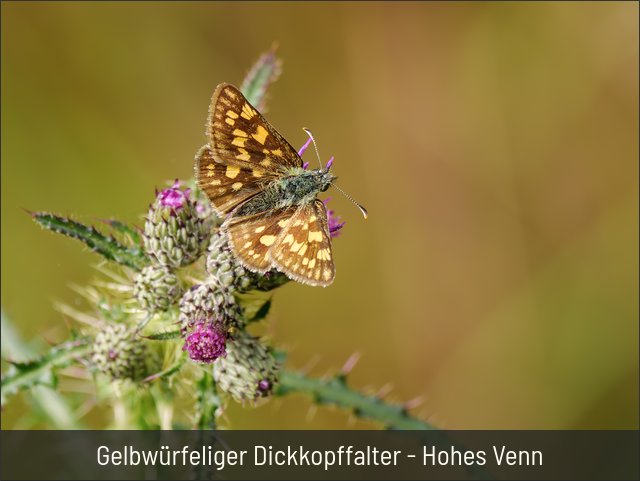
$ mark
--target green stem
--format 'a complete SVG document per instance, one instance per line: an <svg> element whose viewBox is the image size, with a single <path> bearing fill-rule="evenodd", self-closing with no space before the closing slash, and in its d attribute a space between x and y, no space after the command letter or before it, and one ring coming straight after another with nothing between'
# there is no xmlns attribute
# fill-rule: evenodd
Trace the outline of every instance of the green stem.
<svg viewBox="0 0 640 481"><path fill-rule="evenodd" d="M280 374L279 384L275 395L281 396L293 393L300 393L310 395L316 404L324 404L333 405L354 413L355 416L380 423L387 429L402 430L426 430L430 432L425 439L443 446L454 446L445 433L434 426L409 414L404 406L388 403L375 396L366 395L347 386L346 377L341 375L328 379L321 379L309 377L302 373L284 370ZM465 466L465 469L473 479L492 479L481 467Z"/></svg>
<svg viewBox="0 0 640 481"><path fill-rule="evenodd" d="M380 423L389 429L424 430L438 429L426 422L411 416L403 406L387 403L376 396L369 396L348 387L345 380L344 376L339 376L328 379L320 379L308 377L301 373L285 370L280 373L279 385L276 395L282 395L299 392L311 396L316 404L331 404L353 412L355 416Z"/></svg>

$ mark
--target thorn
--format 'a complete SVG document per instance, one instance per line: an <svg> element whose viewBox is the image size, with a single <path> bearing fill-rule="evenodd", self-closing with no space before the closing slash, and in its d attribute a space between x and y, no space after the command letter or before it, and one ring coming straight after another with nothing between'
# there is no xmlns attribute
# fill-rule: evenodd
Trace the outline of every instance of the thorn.
<svg viewBox="0 0 640 481"><path fill-rule="evenodd" d="M311 404L307 412L306 417L306 422L311 422L314 418L316 414L318 409L316 404Z"/></svg>
<svg viewBox="0 0 640 481"><path fill-rule="evenodd" d="M21 209L26 213L32 217L35 217L37 214L37 212L31 211L23 207Z"/></svg>
<svg viewBox="0 0 640 481"><path fill-rule="evenodd" d="M353 413L349 413L348 420L347 418L347 423L348 427L352 427L356 424L357 420L357 418Z"/></svg>
<svg viewBox="0 0 640 481"><path fill-rule="evenodd" d="M415 408L423 404L425 400L424 396L421 395L404 403L403 405L406 410L410 410Z"/></svg>
<svg viewBox="0 0 640 481"><path fill-rule="evenodd" d="M321 359L321 356L316 354L315 356L311 358L311 360L307 362L307 364L299 371L304 374L308 374L310 372L312 368L316 366Z"/></svg>
<svg viewBox="0 0 640 481"><path fill-rule="evenodd" d="M350 373L358 362L361 356L361 352L356 352L350 356L345 363L341 369L341 374L346 375Z"/></svg>
<svg viewBox="0 0 640 481"><path fill-rule="evenodd" d="M394 387L392 383L387 383L380 388L375 395L377 398L381 399L388 395L393 389Z"/></svg>

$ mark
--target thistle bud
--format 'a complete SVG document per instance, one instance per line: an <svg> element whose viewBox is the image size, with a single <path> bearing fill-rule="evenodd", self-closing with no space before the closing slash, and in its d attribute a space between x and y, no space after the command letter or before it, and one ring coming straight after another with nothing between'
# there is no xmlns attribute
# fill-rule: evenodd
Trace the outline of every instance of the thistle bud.
<svg viewBox="0 0 640 481"><path fill-rule="evenodd" d="M200 216L197 210L197 203L190 199L190 189L182 190L179 186L179 181L176 181L172 187L162 190L157 196L155 201L150 208L145 224L144 235L144 244L146 252L154 258L159 264L174 267L181 267L193 263L206 249L209 240L211 224L207 218Z"/></svg>
<svg viewBox="0 0 640 481"><path fill-rule="evenodd" d="M213 376L218 386L230 395L238 402L253 401L270 395L277 380L278 370L278 365L267 346L260 342L260 340L243 331L239 331L234 339L228 339L226 347L226 356L218 359L213 366Z"/></svg>
<svg viewBox="0 0 640 481"><path fill-rule="evenodd" d="M220 230L212 236L208 251L206 262L206 268L213 282L224 287L234 289L240 292L247 292L255 282L257 275L243 267L231 250L226 233Z"/></svg>
<svg viewBox="0 0 640 481"><path fill-rule="evenodd" d="M211 283L203 283L205 284L196 285L184 294L180 301L180 309L179 320L183 335L187 335L194 329L196 325L202 322L208 322L212 324L220 323L226 330L232 327L241 325L243 321L242 316L242 312L234 297L229 291Z"/></svg>
<svg viewBox="0 0 640 481"><path fill-rule="evenodd" d="M108 326L96 336L93 345L92 362L99 371L115 380L122 379L138 380L143 378L149 373L145 360L147 353L146 347L141 339L137 337L134 331L122 324L113 324Z"/></svg>
<svg viewBox="0 0 640 481"><path fill-rule="evenodd" d="M165 311L178 301L183 292L183 288L176 274L169 267L152 265L144 268L136 277L134 283L134 295L142 308L150 312Z"/></svg>

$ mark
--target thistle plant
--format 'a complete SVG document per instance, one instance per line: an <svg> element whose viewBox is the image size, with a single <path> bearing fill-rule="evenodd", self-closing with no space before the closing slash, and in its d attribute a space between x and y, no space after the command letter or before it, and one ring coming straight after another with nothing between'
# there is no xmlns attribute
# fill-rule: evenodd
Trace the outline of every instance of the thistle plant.
<svg viewBox="0 0 640 481"><path fill-rule="evenodd" d="M431 425L408 414L409 405L385 402L382 395L359 392L348 385L347 376L354 363L332 377L314 378L286 366L286 354L251 332L255 323L267 323L274 291L291 281L275 268L261 274L250 271L235 257L219 219L192 180L173 180L155 194L140 228L112 219L99 229L59 215L45 212L29 213L42 228L77 239L101 257L96 280L89 285L75 289L84 298L82 306L59 304L56 308L71 321L69 339L53 347L46 353L20 360L6 352L9 368L2 376L2 404L21 389L37 397L38 385L56 388L58 379L70 376L90 384L99 405L113 406L113 419L110 427L131 429L216 428L222 423L220 416L228 402L240 402L248 408L274 397L305 392L316 405L333 405L350 412L356 417L371 420L388 429L432 429ZM280 75L281 63L272 49L260 57L241 84L242 93L253 105L263 108L268 88ZM341 234L345 225L332 209L328 210L328 228L332 238ZM89 409L70 395L56 398L73 414ZM175 409L176 404L191 405L193 409Z"/></svg>

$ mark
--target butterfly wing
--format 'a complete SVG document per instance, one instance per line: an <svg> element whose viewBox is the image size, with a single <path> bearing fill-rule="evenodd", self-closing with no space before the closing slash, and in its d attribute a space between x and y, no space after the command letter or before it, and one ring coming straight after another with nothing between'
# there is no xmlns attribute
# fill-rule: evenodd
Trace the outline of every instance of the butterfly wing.
<svg viewBox="0 0 640 481"><path fill-rule="evenodd" d="M328 225L326 209L323 202L316 199L313 203L300 207L283 226L282 231L269 251L269 255L273 264L277 269L296 281L315 286L321 286L325 287L331 284L335 276L335 266L333 260L332 249Z"/></svg>
<svg viewBox="0 0 640 481"><path fill-rule="evenodd" d="M231 247L236 257L241 261L244 266L253 271L263 273L271 269L272 261L269 252L298 208L294 206L289 208L264 212L246 216L232 216L221 226L227 233Z"/></svg>
<svg viewBox="0 0 640 481"><path fill-rule="evenodd" d="M290 168L302 166L302 161L295 150L264 118L247 100L241 92L232 85L223 83L217 87L212 98L207 125L208 144L199 151L196 157L195 174L199 187L206 193L218 215L224 217L251 197L260 192L272 181L286 174Z"/></svg>
<svg viewBox="0 0 640 481"><path fill-rule="evenodd" d="M195 170L195 175L198 185L206 194L218 215L223 218L235 208L263 190L265 184L274 179L273 175L267 175L264 171L257 169L251 169L234 165L227 165L217 162L209 145L204 145L196 155Z"/></svg>
<svg viewBox="0 0 640 481"><path fill-rule="evenodd" d="M207 125L207 132L210 146L216 161L223 164L251 169L260 169L269 174L282 175L290 168L301 167L303 163L297 152L269 123L249 102L237 88L229 84L222 83L218 86L213 95L209 111L209 117Z"/></svg>

